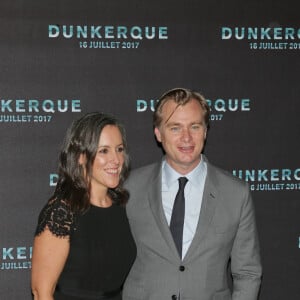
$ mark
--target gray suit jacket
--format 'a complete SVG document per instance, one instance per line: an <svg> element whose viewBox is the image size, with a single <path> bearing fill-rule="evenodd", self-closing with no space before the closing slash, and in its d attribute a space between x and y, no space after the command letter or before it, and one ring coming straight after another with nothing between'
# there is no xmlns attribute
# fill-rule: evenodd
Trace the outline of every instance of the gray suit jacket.
<svg viewBox="0 0 300 300"><path fill-rule="evenodd" d="M162 205L161 190L161 163L156 163L133 171L125 186L130 191L130 199L127 205L127 213L132 231L137 247L137 257L124 285L123 300L175 300L180 293L180 300L256 300L259 289L262 271L260 261L259 248L252 200L247 184L228 173L211 165L203 155L207 163L207 173L199 221L197 227L196 234L182 262L179 256L168 226ZM229 260L231 264L231 273L233 277L233 290L229 290L227 268Z"/></svg>

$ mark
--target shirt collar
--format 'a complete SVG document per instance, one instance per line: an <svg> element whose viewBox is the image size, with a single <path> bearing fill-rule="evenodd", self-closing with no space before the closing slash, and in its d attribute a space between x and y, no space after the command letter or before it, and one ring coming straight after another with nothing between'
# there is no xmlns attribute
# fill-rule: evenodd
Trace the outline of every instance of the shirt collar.
<svg viewBox="0 0 300 300"><path fill-rule="evenodd" d="M184 175L189 181L192 185L199 186L199 185L205 178L207 170L206 162L204 160L202 155L201 154L201 159L199 163L192 171L185 175ZM179 177L183 177L183 175L177 172L167 163L166 159L164 159L162 165L162 177L163 181L167 186L169 189L173 183L177 181Z"/></svg>

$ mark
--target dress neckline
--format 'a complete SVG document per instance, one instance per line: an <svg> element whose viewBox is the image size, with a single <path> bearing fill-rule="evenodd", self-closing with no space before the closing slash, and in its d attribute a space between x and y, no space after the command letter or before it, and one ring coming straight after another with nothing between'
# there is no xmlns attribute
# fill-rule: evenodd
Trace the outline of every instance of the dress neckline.
<svg viewBox="0 0 300 300"><path fill-rule="evenodd" d="M114 205L114 204L113 202L110 206L106 207L97 206L97 205L90 203L90 207L92 207L96 209L100 209L104 210L105 209L109 209L113 207Z"/></svg>

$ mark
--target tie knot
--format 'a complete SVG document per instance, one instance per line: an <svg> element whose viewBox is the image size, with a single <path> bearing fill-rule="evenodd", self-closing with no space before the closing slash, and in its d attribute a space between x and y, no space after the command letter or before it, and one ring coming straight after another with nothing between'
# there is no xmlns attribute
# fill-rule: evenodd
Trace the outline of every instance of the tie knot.
<svg viewBox="0 0 300 300"><path fill-rule="evenodd" d="M180 177L179 179L178 177L179 185L179 189L184 189L185 186L188 180L186 177Z"/></svg>

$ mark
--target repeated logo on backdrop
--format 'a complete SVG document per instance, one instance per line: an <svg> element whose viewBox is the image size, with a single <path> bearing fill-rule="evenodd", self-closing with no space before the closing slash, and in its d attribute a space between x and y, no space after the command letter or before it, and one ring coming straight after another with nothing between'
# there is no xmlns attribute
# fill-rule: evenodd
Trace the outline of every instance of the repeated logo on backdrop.
<svg viewBox="0 0 300 300"><path fill-rule="evenodd" d="M256 169L236 170L232 170L232 174L248 182L252 191L262 191L266 192L273 191L291 191L300 190L300 168L291 169L289 168L276 168L272 169Z"/></svg>
<svg viewBox="0 0 300 300"><path fill-rule="evenodd" d="M11 270L16 270L31 269L32 247L24 246L8 246L10 247L6 247L0 248L1 254L0 267L0 271Z"/></svg>
<svg viewBox="0 0 300 300"><path fill-rule="evenodd" d="M115 26L111 25L58 25L50 24L48 27L48 37L52 39L61 38L69 40L74 39L78 41L78 47L85 49L136 49L140 47L145 40L164 40L168 39L168 27L162 26L123 26L119 25Z"/></svg>
<svg viewBox="0 0 300 300"><path fill-rule="evenodd" d="M77 99L57 99L53 100L49 99L11 99L0 99L0 123L48 123L52 121L55 114L60 113L72 112L76 113L81 112L81 100Z"/></svg>
<svg viewBox="0 0 300 300"><path fill-rule="evenodd" d="M235 27L225 26L221 27L221 39L228 42L234 40L246 43L251 50L300 50L300 28L288 27L283 27L275 24L270 26L264 27Z"/></svg>
<svg viewBox="0 0 300 300"><path fill-rule="evenodd" d="M266 192L273 191L293 191L300 190L300 168L293 169L287 168L274 169L248 169L232 170L232 174L237 177L249 183L251 191L262 191ZM58 174L52 172L49 176L49 186L53 187L56 186L58 178Z"/></svg>
<svg viewBox="0 0 300 300"><path fill-rule="evenodd" d="M210 112L210 121L222 121L225 116L226 112L249 112L251 109L251 100L247 98L236 98L226 99L219 98L215 99L206 99L211 111ZM156 104L158 100L154 100L152 99L148 100L140 99L136 99L136 108L138 113L145 112L150 110L153 112Z"/></svg>
<svg viewBox="0 0 300 300"><path fill-rule="evenodd" d="M49 186L52 187L56 186L58 178L58 174L54 173L51 173L49 176Z"/></svg>
<svg viewBox="0 0 300 300"><path fill-rule="evenodd" d="M300 168L293 169L287 168L282 168L278 169L275 168L271 169L256 169L232 170L232 174L237 177L249 183L251 191L262 191L266 192L273 191L280 191L284 190L287 191L291 191L300 190ZM56 186L58 178L58 174L52 172L49 176L49 186L53 187Z"/></svg>

